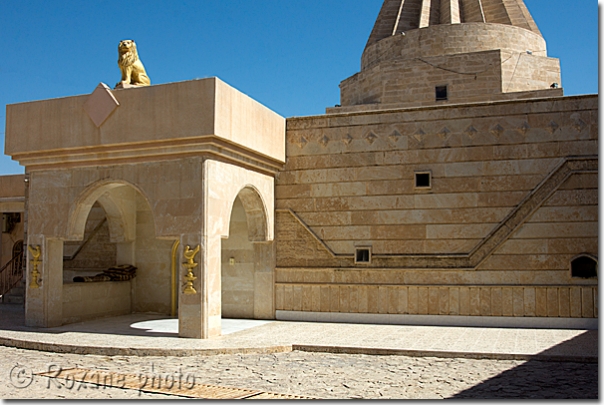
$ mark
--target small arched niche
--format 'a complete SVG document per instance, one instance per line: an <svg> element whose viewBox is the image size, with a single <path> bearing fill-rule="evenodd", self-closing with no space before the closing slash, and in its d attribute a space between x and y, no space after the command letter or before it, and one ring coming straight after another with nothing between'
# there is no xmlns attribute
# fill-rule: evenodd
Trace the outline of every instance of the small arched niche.
<svg viewBox="0 0 604 405"><path fill-rule="evenodd" d="M595 256L588 254L582 254L573 258L570 263L571 277L576 278L596 278L598 270L598 264L597 259Z"/></svg>

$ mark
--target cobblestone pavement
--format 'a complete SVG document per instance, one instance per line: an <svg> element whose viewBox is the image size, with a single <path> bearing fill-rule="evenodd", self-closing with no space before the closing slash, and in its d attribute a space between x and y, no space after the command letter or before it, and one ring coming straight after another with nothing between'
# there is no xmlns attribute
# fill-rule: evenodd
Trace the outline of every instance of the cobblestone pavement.
<svg viewBox="0 0 604 405"><path fill-rule="evenodd" d="M6 399L29 398L179 398L172 396L115 388L104 388L89 384L66 384L66 380L50 379L34 375L30 380L30 373L47 371L51 365L64 368L75 367L106 370L123 373L155 375L161 378L170 375L193 376L198 383L253 389L269 392L325 398L411 398L415 399L426 398L598 398L598 365L594 363L557 362L392 356L382 356L301 352L269 354L174 357L149 357L60 354L4 347L0 347L0 397Z"/></svg>

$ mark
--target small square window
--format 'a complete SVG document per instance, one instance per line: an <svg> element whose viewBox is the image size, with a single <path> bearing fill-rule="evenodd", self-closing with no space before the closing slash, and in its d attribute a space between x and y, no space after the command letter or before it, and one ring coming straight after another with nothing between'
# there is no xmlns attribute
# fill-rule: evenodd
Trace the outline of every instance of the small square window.
<svg viewBox="0 0 604 405"><path fill-rule="evenodd" d="M415 175L415 188L426 189L432 188L431 187L431 173L429 172L416 172Z"/></svg>
<svg viewBox="0 0 604 405"><path fill-rule="evenodd" d="M355 264L370 264L371 262L371 248L369 247L358 247L356 248L355 257Z"/></svg>
<svg viewBox="0 0 604 405"><path fill-rule="evenodd" d="M435 95L436 101L444 101L448 100L448 97L447 86L436 86L435 89Z"/></svg>

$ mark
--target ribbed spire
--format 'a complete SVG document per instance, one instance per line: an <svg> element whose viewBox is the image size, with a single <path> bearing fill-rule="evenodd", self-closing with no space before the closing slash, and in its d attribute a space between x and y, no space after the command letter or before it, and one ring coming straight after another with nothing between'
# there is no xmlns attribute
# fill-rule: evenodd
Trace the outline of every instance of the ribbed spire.
<svg viewBox="0 0 604 405"><path fill-rule="evenodd" d="M439 24L453 24L475 22L496 23L517 26L541 35L523 0L385 0L377 19L367 44L369 46L385 38L407 31Z"/></svg>

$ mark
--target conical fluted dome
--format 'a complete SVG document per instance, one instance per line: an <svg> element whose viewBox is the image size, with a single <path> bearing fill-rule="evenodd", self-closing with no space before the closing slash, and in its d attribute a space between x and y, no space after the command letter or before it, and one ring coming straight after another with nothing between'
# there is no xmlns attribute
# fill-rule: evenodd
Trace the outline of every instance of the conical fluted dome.
<svg viewBox="0 0 604 405"><path fill-rule="evenodd" d="M441 24L451 24L471 22L497 23L515 26L529 30L537 34L541 35L523 0L385 0L382 7L367 44L369 46L385 38L411 30Z"/></svg>

